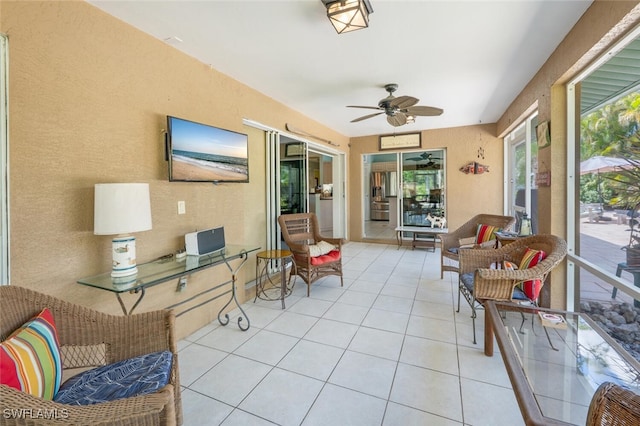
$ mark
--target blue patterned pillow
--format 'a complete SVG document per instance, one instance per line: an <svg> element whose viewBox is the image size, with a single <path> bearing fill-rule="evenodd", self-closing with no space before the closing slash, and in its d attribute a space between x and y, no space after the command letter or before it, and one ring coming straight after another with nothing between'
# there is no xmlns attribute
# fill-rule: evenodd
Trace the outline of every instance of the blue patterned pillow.
<svg viewBox="0 0 640 426"><path fill-rule="evenodd" d="M163 351L136 357L87 371L71 378L63 384L54 398L54 402L73 405L89 405L152 393L167 385L170 379L172 362L172 353L168 351Z"/></svg>

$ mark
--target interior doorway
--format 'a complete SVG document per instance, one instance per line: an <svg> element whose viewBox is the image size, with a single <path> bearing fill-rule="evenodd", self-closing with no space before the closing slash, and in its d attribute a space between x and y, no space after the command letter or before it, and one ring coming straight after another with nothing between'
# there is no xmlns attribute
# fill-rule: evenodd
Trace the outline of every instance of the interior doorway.
<svg viewBox="0 0 640 426"><path fill-rule="evenodd" d="M429 150L363 155L363 217L363 239L393 240L397 237L395 229L399 226L431 226L430 218L446 217L446 187L445 183L446 171L445 149Z"/></svg>

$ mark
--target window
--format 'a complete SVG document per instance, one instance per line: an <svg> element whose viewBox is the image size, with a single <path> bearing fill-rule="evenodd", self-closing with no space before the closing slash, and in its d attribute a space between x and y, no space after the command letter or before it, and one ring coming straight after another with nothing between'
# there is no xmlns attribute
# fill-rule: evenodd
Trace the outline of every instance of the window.
<svg viewBox="0 0 640 426"><path fill-rule="evenodd" d="M600 306L611 309L622 302L633 304L633 300L640 300L640 291L633 284L638 281L635 273L625 270L626 253L622 248L629 244L631 231L628 213L636 201L628 196L627 189L615 183L617 176L624 176L625 163L619 163L620 159L639 157L626 148L637 143L640 136L640 86L638 80L640 72L640 27L627 36L567 86L568 117L579 117L580 124L568 122L568 167L567 180L569 187L567 204L568 220L568 264L567 309L580 310ZM604 165L596 166L586 163L611 159L618 162L619 168Z"/></svg>

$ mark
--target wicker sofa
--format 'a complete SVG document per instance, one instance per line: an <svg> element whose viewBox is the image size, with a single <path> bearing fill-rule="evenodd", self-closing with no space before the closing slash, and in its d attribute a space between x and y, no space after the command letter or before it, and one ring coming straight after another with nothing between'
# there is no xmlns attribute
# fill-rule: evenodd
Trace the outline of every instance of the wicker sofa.
<svg viewBox="0 0 640 426"><path fill-rule="evenodd" d="M514 290L517 285L524 282L538 279L544 282L548 274L565 258L567 251L567 243L562 239L554 235L542 234L518 239L513 242L498 249L479 250L473 249L461 249L459 261L459 286L457 311L459 312L461 296L468 302L472 310L473 342L476 343L475 322L477 311L487 299L511 302L514 298ZM506 269L493 269L492 265L501 264L506 261L519 265L528 248L535 250L543 250L547 256L541 261L531 268L510 270ZM535 304L537 300L524 300ZM468 281L469 274L473 275Z"/></svg>
<svg viewBox="0 0 640 426"><path fill-rule="evenodd" d="M459 258L457 250L461 245L460 241L472 238L476 236L478 225L488 225L497 227L503 230L508 230L514 225L516 221L514 217L488 214L478 214L454 231L447 234L438 235L441 241L441 280L444 276L444 271L458 272L458 266L445 263L445 258L457 262Z"/></svg>
<svg viewBox="0 0 640 426"><path fill-rule="evenodd" d="M117 316L105 314L21 287L12 285L0 287L0 340L4 341L12 332L46 308L52 313L58 335L63 372L63 377L70 372L109 364L137 356L160 351L172 351L173 357L169 383L155 393L90 405L67 405L37 397L5 385L0 385L0 425L178 425L182 424L182 416L177 356L176 337L174 333L175 315L170 311L157 311L126 316Z"/></svg>

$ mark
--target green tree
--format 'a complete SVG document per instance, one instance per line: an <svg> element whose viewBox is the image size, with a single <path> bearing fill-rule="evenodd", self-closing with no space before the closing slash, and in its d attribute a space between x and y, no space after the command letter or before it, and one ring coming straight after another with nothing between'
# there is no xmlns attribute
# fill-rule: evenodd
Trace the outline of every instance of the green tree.
<svg viewBox="0 0 640 426"><path fill-rule="evenodd" d="M600 181L595 174L581 176L580 195L580 200L587 203L604 202L612 206L627 207L634 205L640 200L640 188L634 190L635 181L640 183L640 175L634 176L636 163L640 158L640 145L638 141L638 132L640 128L640 92L634 92L610 103L583 117L580 124L581 141L580 150L581 161L597 155L625 158L630 162L630 166L633 170L626 170L618 174L607 173L601 176Z"/></svg>

